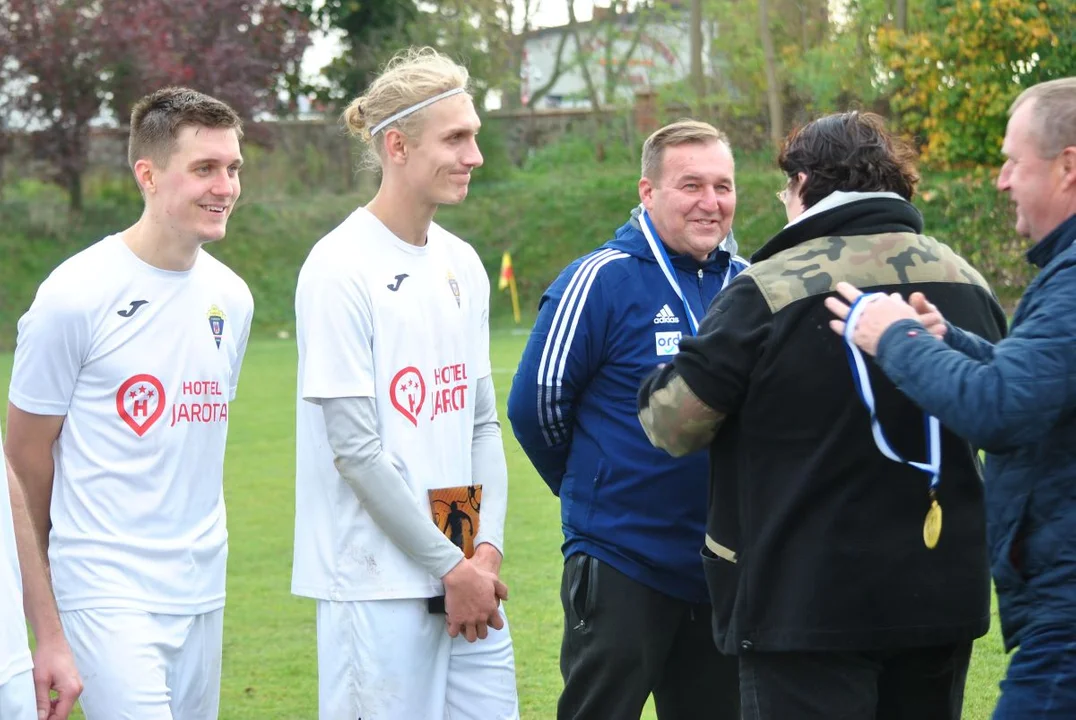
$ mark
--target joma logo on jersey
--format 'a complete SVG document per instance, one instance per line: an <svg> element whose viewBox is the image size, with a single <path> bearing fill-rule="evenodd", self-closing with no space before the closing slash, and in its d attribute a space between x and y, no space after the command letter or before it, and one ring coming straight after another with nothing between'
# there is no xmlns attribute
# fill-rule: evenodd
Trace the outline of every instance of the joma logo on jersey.
<svg viewBox="0 0 1076 720"><path fill-rule="evenodd" d="M679 350L679 345L682 335L682 331L668 331L666 332L659 332L655 333L656 354L659 356L669 356L676 355Z"/></svg>
<svg viewBox="0 0 1076 720"><path fill-rule="evenodd" d="M148 304L148 300L137 300L129 303L129 308L117 311L117 315L126 318L132 317L138 310L141 306Z"/></svg>

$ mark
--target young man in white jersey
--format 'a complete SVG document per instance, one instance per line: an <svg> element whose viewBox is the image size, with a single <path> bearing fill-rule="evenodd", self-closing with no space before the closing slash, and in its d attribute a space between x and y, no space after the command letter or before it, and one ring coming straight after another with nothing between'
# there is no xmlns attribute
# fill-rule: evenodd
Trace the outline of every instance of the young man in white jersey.
<svg viewBox="0 0 1076 720"><path fill-rule="evenodd" d="M21 485L0 451L0 717L4 720L66 720L81 690L81 681L69 648L63 635L46 568L31 526ZM26 629L27 620L32 625L36 642L35 651L31 657ZM50 698L50 691L56 691L56 698Z"/></svg>
<svg viewBox="0 0 1076 720"><path fill-rule="evenodd" d="M202 249L204 243L220 240L239 194L241 121L232 109L218 100L184 88L165 88L138 101L132 113L129 162L146 204L141 218L130 228L102 240L62 263L42 284L29 311L20 320L10 392L8 456L26 488L29 507L42 548L47 548L60 617L86 687L80 702L89 720L208 720L218 713L227 548L222 479L230 400L234 398L253 313L252 295L238 276Z"/></svg>
<svg viewBox="0 0 1076 720"><path fill-rule="evenodd" d="M296 299L298 349L296 534L292 592L317 599L320 719L325 720L386 720L451 717L457 720L497 720L519 717L512 644L500 603L508 589L499 579L507 498L507 473L491 375L488 329L489 282L478 256L469 245L431 221L437 206L464 200L472 170L483 162L475 140L480 123L467 89L468 71L430 48L402 52L344 115L350 131L366 141L383 174L378 194L314 246L300 273Z"/></svg>

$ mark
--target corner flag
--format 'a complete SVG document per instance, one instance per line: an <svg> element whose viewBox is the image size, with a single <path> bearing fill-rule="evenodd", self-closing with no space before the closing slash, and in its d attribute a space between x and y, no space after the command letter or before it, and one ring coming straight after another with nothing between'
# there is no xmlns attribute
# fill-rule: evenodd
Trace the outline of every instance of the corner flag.
<svg viewBox="0 0 1076 720"><path fill-rule="evenodd" d="M521 322L521 315L515 278L510 253L506 251L503 254L501 268L498 283L498 289L502 291L510 288L514 318L517 325Z"/></svg>

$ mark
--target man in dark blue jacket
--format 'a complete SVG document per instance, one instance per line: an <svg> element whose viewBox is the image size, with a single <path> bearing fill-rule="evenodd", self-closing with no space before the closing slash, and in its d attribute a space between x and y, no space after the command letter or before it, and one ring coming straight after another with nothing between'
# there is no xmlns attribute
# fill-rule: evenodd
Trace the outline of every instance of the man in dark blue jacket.
<svg viewBox="0 0 1076 720"><path fill-rule="evenodd" d="M1036 242L1027 259L1042 270L1026 290L1014 316L1009 337L994 344L942 321L923 298L911 306L891 297L871 297L853 329L855 343L871 355L901 391L952 430L988 452L985 482L988 539L1006 649L1019 648L1011 660L994 720L1076 718L1076 332L1076 77L1031 86L1013 102L1002 151L1007 156L996 185L1016 202L1016 231ZM826 304L842 321L848 317L848 307L833 297ZM852 303L861 293L849 284L837 289ZM834 331L844 332L844 322L833 320Z"/></svg>
<svg viewBox="0 0 1076 720"><path fill-rule="evenodd" d="M637 718L652 692L660 720L740 719L736 661L718 654L712 639L709 601L699 553L704 536L708 472L705 452L675 459L652 447L636 419L635 396L642 377L677 353L681 336L694 334L711 301L747 263L737 256L731 231L736 201L733 159L727 136L705 122L683 121L659 129L643 144L640 205L611 241L568 266L545 293L507 403L514 433L542 478L561 500L565 563L561 591L565 623L560 665L566 686L558 704L558 718L615 720Z"/></svg>

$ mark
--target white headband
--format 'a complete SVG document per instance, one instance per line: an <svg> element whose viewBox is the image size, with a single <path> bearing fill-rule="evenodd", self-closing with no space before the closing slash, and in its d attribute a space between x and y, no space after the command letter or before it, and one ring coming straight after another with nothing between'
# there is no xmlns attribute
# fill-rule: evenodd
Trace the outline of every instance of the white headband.
<svg viewBox="0 0 1076 720"><path fill-rule="evenodd" d="M413 113L426 107L439 100L461 93L466 91L462 88L454 88L434 96L407 108L393 115L377 124L371 132L371 136L374 136L388 125Z"/></svg>

